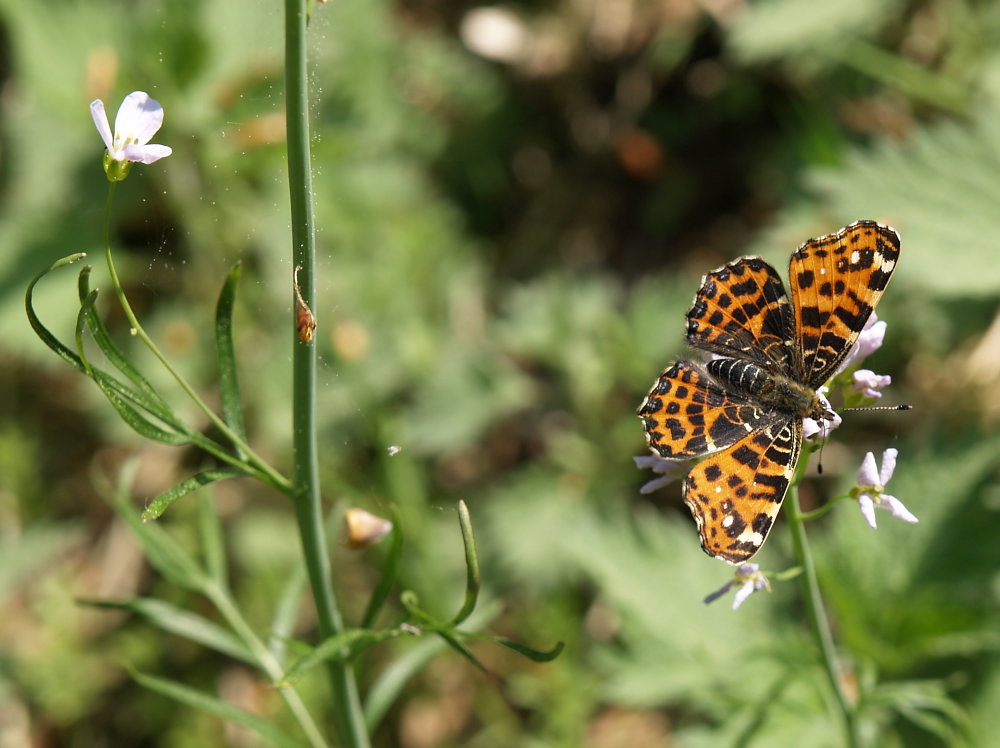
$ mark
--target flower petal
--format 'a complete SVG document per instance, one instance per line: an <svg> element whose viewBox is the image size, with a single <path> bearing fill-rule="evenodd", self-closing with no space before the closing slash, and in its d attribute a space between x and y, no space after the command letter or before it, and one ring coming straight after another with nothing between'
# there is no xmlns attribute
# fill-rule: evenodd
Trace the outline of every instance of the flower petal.
<svg viewBox="0 0 1000 748"><path fill-rule="evenodd" d="M880 505L892 513L892 515L909 523L918 523L919 519L907 509L900 500L892 496L883 494L880 498Z"/></svg>
<svg viewBox="0 0 1000 748"><path fill-rule="evenodd" d="M705 597L703 601L706 605L725 595L735 583L732 579L719 589Z"/></svg>
<svg viewBox="0 0 1000 748"><path fill-rule="evenodd" d="M115 136L127 138L130 143L145 145L161 127L164 115L162 106L145 92L135 91L126 97L118 111L115 123Z"/></svg>
<svg viewBox="0 0 1000 748"><path fill-rule="evenodd" d="M649 494L669 484L675 480L674 476L665 475L653 479L645 483L639 490L640 494Z"/></svg>
<svg viewBox="0 0 1000 748"><path fill-rule="evenodd" d="M878 319L876 314L872 311L857 341L839 367L836 373L842 372L859 362L882 346L887 327L887 323Z"/></svg>
<svg viewBox="0 0 1000 748"><path fill-rule="evenodd" d="M172 151L171 147L155 144L150 144L146 145L127 145L123 150L124 158L130 161L146 164L150 164L165 157L171 155Z"/></svg>
<svg viewBox="0 0 1000 748"><path fill-rule="evenodd" d="M735 610L755 591L756 587L753 580L748 580L739 588L735 594L733 602L732 609Z"/></svg>
<svg viewBox="0 0 1000 748"><path fill-rule="evenodd" d="M812 418L803 418L803 432L806 439L819 435L821 439L825 439L828 435L842 423L842 418L833 410L831 405L825 394L830 389L825 385L816 390L821 403L828 412L832 413L832 417L828 419L821 419L822 423Z"/></svg>
<svg viewBox="0 0 1000 748"><path fill-rule="evenodd" d="M106 147L109 152L113 151L113 138L103 101L99 99L95 99L90 105L91 114L95 125Z"/></svg>
<svg viewBox="0 0 1000 748"><path fill-rule="evenodd" d="M885 486L892 476L895 468L898 452L895 448L889 448L883 452L881 469L879 475L879 484Z"/></svg>
<svg viewBox="0 0 1000 748"><path fill-rule="evenodd" d="M864 518L872 529L877 529L874 507L874 503L871 497L867 494L862 494L858 499L859 508Z"/></svg>
<svg viewBox="0 0 1000 748"><path fill-rule="evenodd" d="M856 481L857 485L862 487L882 485L879 478L878 470L873 453L868 451L865 456L858 472Z"/></svg>
<svg viewBox="0 0 1000 748"><path fill-rule="evenodd" d="M891 383L891 377L888 375L877 375L874 371L867 369L858 369L853 374L853 389L862 393L865 397L874 398L881 398L881 388L888 387Z"/></svg>

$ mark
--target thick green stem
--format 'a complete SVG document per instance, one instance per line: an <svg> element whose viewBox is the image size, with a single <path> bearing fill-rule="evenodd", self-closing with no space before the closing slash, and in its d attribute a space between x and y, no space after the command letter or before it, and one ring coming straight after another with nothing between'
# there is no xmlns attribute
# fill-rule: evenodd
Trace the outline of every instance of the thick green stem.
<svg viewBox="0 0 1000 748"><path fill-rule="evenodd" d="M319 492L315 419L316 355L314 342L300 340L296 335L293 345L294 502L310 584L315 601L320 632L326 638L342 632L343 625L334 594ZM285 0L286 106L287 143L293 252L292 267L300 267L300 292L306 304L314 308L315 290L315 238L310 165L306 31L306 0ZM331 660L328 667L333 693L333 704L342 741L347 746L368 746L369 742L352 666Z"/></svg>
<svg viewBox="0 0 1000 748"><path fill-rule="evenodd" d="M854 704L844 689L841 670L829 623L827 619L814 564L805 530L805 519L800 507L796 480L791 487L785 500L786 514L789 521L795 553L802 572L800 576L804 601L808 612L810 622L837 705L843 716L848 746L860 748L862 744Z"/></svg>

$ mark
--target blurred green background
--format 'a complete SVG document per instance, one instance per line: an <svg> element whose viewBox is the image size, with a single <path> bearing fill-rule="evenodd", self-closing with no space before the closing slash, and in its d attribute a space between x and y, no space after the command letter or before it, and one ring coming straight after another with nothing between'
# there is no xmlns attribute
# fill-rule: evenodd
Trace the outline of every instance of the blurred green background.
<svg viewBox="0 0 1000 748"><path fill-rule="evenodd" d="M895 380L884 401L912 403L911 413L851 413L802 487L813 507L851 484L865 450L900 449L891 489L921 520L914 527L880 514L876 533L847 502L810 528L836 635L864 701L867 735L879 746L990 745L1000 704L1000 483L1000 296L1000 4L967 0L767 0L593 0L480 5L474 2L335 0L312 10L315 189L321 261L318 302L323 489L331 507L400 508L407 542L401 586L419 592L423 607L444 615L460 605L465 577L454 502L468 501L482 552L484 626L542 649L566 641L561 658L541 666L489 645L475 645L495 680L443 649L407 688L374 735L377 746L593 746L839 745L839 732L793 582L754 596L737 612L701 599L729 579L729 567L703 555L677 483L646 497L632 457L646 449L634 409L668 359L681 353L686 311L703 273L741 254L759 253L782 268L800 242L864 217L892 224L903 237L901 264L878 312L890 324L885 346L867 363ZM290 258L283 134L281 2L0 0L0 571L0 746L257 745L252 738L135 686L124 665L179 679L284 722L275 693L244 667L130 618L75 605L75 598L158 596L210 615L205 603L153 575L100 487L131 454L141 459L136 506L203 466L200 453L144 443L118 421L93 385L55 358L29 330L22 307L25 284L45 265L75 251L99 256L106 183L87 103L100 96L112 114L128 91L148 90L167 111L156 141L174 147L172 158L134 171L118 193L112 240L128 292L144 324L206 397L215 398L212 311L227 269L245 262L236 331L251 438L260 452L287 471L290 439ZM234 587L260 634L266 634L276 595L300 556L291 510L282 499L249 482L226 482L213 492L234 561ZM357 621L377 576L381 550L347 551L337 540L334 567L348 622ZM77 312L74 270L48 277L38 291L38 312L67 341ZM789 539L780 520L759 560L768 572L792 565ZM129 337L121 312L103 297L106 320L159 385L171 386ZM413 640L368 652L357 666L363 688ZM191 538L194 497L168 511L163 526ZM321 714L327 691L320 677L303 684ZM308 605L298 634L311 634ZM100 261L93 283L108 287Z"/></svg>

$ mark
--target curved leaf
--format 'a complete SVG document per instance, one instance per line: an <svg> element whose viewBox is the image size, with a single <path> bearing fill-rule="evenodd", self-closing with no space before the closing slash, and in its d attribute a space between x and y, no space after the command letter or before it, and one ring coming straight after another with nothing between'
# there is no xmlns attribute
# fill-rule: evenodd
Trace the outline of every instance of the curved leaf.
<svg viewBox="0 0 1000 748"><path fill-rule="evenodd" d="M171 409L155 388L132 364L114 343L103 322L90 304L84 316L87 326L94 340L111 364L129 379L145 397L143 406L159 417L173 418ZM80 272L78 279L78 293L82 308L88 297L98 292L89 290L89 278L91 266L85 266Z"/></svg>
<svg viewBox="0 0 1000 748"><path fill-rule="evenodd" d="M204 471L189 478L178 485L158 495L146 508L142 514L142 521L147 522L158 518L175 501L195 490L220 480L242 476L247 473L237 468L224 468Z"/></svg>
<svg viewBox="0 0 1000 748"><path fill-rule="evenodd" d="M456 626L468 618L473 611L477 602L480 586L480 572L477 552L468 509L464 501L459 501L457 509L465 551L465 558L467 573L467 580L465 600L462 607L451 622L451 626Z"/></svg>
<svg viewBox="0 0 1000 748"><path fill-rule="evenodd" d="M237 365L232 333L232 322L237 286L241 274L242 262L237 262L228 274L219 297L216 308L215 334L219 371L220 396L224 420L241 440L247 441L238 380ZM243 458L242 450L237 446L237 453Z"/></svg>

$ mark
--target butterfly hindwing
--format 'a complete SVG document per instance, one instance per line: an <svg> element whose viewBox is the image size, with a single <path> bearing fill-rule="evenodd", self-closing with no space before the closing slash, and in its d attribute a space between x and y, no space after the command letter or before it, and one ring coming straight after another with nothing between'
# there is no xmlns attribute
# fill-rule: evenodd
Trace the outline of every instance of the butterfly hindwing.
<svg viewBox="0 0 1000 748"><path fill-rule="evenodd" d="M638 415L643 419L649 448L661 457L682 459L700 456L721 450L744 438L749 432L763 429L775 421L775 416L753 405L747 398L726 390L699 366L687 361L680 361L672 364L661 374L638 410Z"/></svg>
<svg viewBox="0 0 1000 748"><path fill-rule="evenodd" d="M754 555L762 546L777 515L800 454L803 436L801 420L786 420L749 435L728 449L708 457L693 467L684 482L684 500L694 515L704 550L710 555L720 557L733 564L742 563Z"/></svg>

